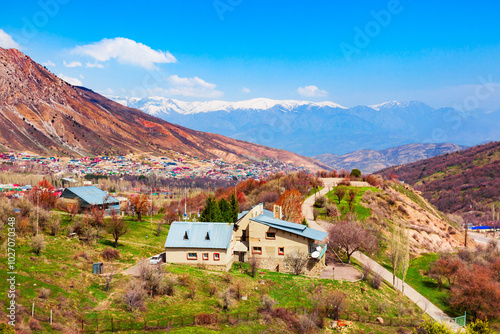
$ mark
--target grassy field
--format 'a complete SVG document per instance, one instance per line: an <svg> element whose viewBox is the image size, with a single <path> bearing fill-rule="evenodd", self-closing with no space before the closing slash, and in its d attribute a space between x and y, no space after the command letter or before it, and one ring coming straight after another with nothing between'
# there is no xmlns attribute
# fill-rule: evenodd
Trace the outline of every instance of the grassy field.
<svg viewBox="0 0 500 334"><path fill-rule="evenodd" d="M345 186L346 194L339 204L338 197L334 194L335 188L328 192L325 196L330 202L336 205L341 215L341 218L345 217L349 212L349 205L347 201L347 193L351 190L356 190L356 196L354 202L354 208L353 212L356 213L359 219L363 220L371 216L371 210L362 205L361 204L361 199L363 195L367 190L371 190L373 192L379 192L380 189L373 187L363 187ZM319 215L320 219L326 220L326 210L321 207Z"/></svg>
<svg viewBox="0 0 500 334"><path fill-rule="evenodd" d="M345 293L347 302L346 311L372 318L379 316L385 318L415 318L421 316L419 309L408 300L385 284L378 291L365 282L352 283L304 277L261 270L253 279L248 273L248 264L235 265L229 274L192 267L176 265L164 265L165 275L175 277L180 283L175 285L174 296L160 296L146 299L144 310L132 313L128 312L122 300L131 277L120 273L140 260L162 252L168 229L167 225L157 237L155 227L160 218L155 216L152 224L147 216L141 223L132 217L124 217L131 230L119 240L120 259L105 261L104 272L117 272L107 292L105 278L92 273L92 263L103 261L101 252L112 245L112 237L105 231L97 243L89 245L76 238L65 237L64 227L71 223L68 215L61 216L63 230L56 236L45 236L46 247L39 256L33 253L30 245L31 237L18 238L16 263L18 270L17 280L19 293L16 301L21 305L17 312L26 324L31 315L31 305L35 303L35 315L44 329L33 333L48 333L55 332L48 323L49 315L52 308L54 323L69 327L75 326L75 319L112 316L116 319L155 319L166 316L192 316L201 313L222 313L219 294L230 286L241 285L242 293L248 296L247 301L239 300L230 311L246 313L255 312L259 308L262 295L267 294L277 302L277 307L310 307L313 301L311 297L312 293L321 286L325 290L332 289ZM220 325L219 332L228 333L251 333L268 328L269 324L257 321L232 326ZM394 328L365 324L361 326L377 333L391 333ZM184 328L173 333L211 333L214 329ZM0 259L0 270L6 270L7 258L3 254ZM195 286L196 292L193 298L188 297L190 286ZM209 291L212 286L216 287L217 293L211 297ZM0 289L8 290L4 279L0 284ZM276 322L277 327L284 325Z"/></svg>

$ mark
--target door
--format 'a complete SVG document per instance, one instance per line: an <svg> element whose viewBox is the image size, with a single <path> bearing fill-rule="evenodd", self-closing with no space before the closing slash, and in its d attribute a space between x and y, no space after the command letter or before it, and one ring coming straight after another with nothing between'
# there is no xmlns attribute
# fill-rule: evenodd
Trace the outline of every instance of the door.
<svg viewBox="0 0 500 334"><path fill-rule="evenodd" d="M238 252L239 254L239 262L245 262L245 252Z"/></svg>

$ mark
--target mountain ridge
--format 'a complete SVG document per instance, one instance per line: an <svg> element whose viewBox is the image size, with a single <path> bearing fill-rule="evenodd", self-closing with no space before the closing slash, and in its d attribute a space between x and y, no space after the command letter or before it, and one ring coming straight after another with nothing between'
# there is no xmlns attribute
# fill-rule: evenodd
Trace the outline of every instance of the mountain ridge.
<svg viewBox="0 0 500 334"><path fill-rule="evenodd" d="M313 158L326 164L333 168L338 170L342 169L351 170L355 168L359 169L364 173L372 173L385 168L393 166L400 165L435 156L460 150L467 148L466 146L462 146L449 143L430 143L428 144L414 143L381 150L372 150L368 149L355 151L342 155L337 155L329 153L315 156Z"/></svg>
<svg viewBox="0 0 500 334"><path fill-rule="evenodd" d="M125 107L98 94L89 89L70 85L18 50L0 48L0 148L7 150L22 150L47 155L74 155L78 156L104 154L154 153L164 155L172 155L175 151L202 158L221 158L232 163L264 159L272 159L314 170L328 167L309 158L286 151L225 137L221 135L197 131L165 121L136 109Z"/></svg>
<svg viewBox="0 0 500 334"><path fill-rule="evenodd" d="M216 133L233 138L287 150L307 156L315 156L326 153L332 153L340 155L363 149L381 150L413 143L452 143L463 146L471 146L494 140L500 140L500 132L495 125L500 124L500 110L491 111L479 109L462 111L451 108L433 108L422 102L417 101L401 102L394 101L368 106L343 107L333 102L310 102L306 101L258 99L236 102L213 101L205 102L185 102L160 97L150 98L113 98L122 102L168 121L201 131ZM177 103L174 107L172 100Z"/></svg>

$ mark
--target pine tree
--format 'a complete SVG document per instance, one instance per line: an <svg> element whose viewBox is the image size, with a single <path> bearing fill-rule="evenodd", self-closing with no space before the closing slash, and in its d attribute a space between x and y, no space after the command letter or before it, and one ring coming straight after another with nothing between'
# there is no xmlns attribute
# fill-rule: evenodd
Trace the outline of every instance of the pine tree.
<svg viewBox="0 0 500 334"><path fill-rule="evenodd" d="M213 200L212 218L211 222L223 222L223 217L221 211L219 207L219 204L215 198Z"/></svg>
<svg viewBox="0 0 500 334"><path fill-rule="evenodd" d="M229 202L225 199L223 198L219 201L218 205L221 213L221 221L224 222L232 222L232 209Z"/></svg>
<svg viewBox="0 0 500 334"><path fill-rule="evenodd" d="M239 208L239 204L234 193L231 196L230 200L231 212L231 222L235 223L236 222L238 218Z"/></svg>
<svg viewBox="0 0 500 334"><path fill-rule="evenodd" d="M206 201L206 204L200 216L200 220L203 222L214 222L213 217L214 219L214 212L215 210L214 206L218 207L217 202L213 198L209 196Z"/></svg>

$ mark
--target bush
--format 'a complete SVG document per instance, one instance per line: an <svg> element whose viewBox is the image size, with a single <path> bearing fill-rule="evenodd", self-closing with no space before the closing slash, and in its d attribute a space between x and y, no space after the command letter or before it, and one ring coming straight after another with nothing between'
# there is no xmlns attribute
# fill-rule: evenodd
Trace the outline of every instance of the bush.
<svg viewBox="0 0 500 334"><path fill-rule="evenodd" d="M15 334L14 326L8 325L8 324L4 322L0 322L0 333L5 334Z"/></svg>
<svg viewBox="0 0 500 334"><path fill-rule="evenodd" d="M33 251L36 255L39 255L43 249L45 249L46 244L44 239L43 235L36 235L36 236L32 238L31 244Z"/></svg>
<svg viewBox="0 0 500 334"><path fill-rule="evenodd" d="M370 277L373 272L371 265L363 264L362 267L362 272L363 276L362 280L364 281L368 281Z"/></svg>
<svg viewBox="0 0 500 334"><path fill-rule="evenodd" d="M300 275L303 271L308 261L308 256L306 253L294 252L293 252L286 255L284 261L287 266L292 270L295 275Z"/></svg>
<svg viewBox="0 0 500 334"><path fill-rule="evenodd" d="M317 197L314 203L314 207L319 208L323 208L327 202L327 200L325 196L320 196L318 197Z"/></svg>
<svg viewBox="0 0 500 334"><path fill-rule="evenodd" d="M415 331L418 334L451 334L454 332L446 326L446 325L433 320L427 320L419 326Z"/></svg>
<svg viewBox="0 0 500 334"><path fill-rule="evenodd" d="M28 323L29 328L34 331L38 331L42 329L42 327L38 321L37 319L31 318Z"/></svg>
<svg viewBox="0 0 500 334"><path fill-rule="evenodd" d="M274 299L273 299L268 295L266 294L261 297L261 309L267 311L271 311L276 303Z"/></svg>
<svg viewBox="0 0 500 334"><path fill-rule="evenodd" d="M128 289L125 293L123 297L124 302L127 308L131 312L137 309L142 308L146 294L143 287L141 283L136 280L130 282Z"/></svg>
<svg viewBox="0 0 500 334"><path fill-rule="evenodd" d="M377 289L377 290L381 288L382 282L382 278L379 274L375 273L374 273L371 280L371 284L373 288Z"/></svg>
<svg viewBox="0 0 500 334"><path fill-rule="evenodd" d="M339 216L339 212L336 206L337 205L331 204L326 207L326 213L328 217L337 217Z"/></svg>
<svg viewBox="0 0 500 334"><path fill-rule="evenodd" d="M104 260L109 261L115 259L119 259L120 257L120 251L116 249L108 247L106 249L101 252L101 255Z"/></svg>
<svg viewBox="0 0 500 334"><path fill-rule="evenodd" d="M234 298L234 290L230 287L223 292L219 294L220 301L219 301L221 306L224 311L227 311L236 304L236 302Z"/></svg>
<svg viewBox="0 0 500 334"><path fill-rule="evenodd" d="M50 235L55 236L59 233L60 229L60 220L53 216L51 219L51 221L48 227L49 227L49 231Z"/></svg>
<svg viewBox="0 0 500 334"><path fill-rule="evenodd" d="M313 208L313 219L316 221L319 214L319 210L317 208Z"/></svg>
<svg viewBox="0 0 500 334"><path fill-rule="evenodd" d="M467 325L465 333L468 334L494 334L493 330L489 327L489 323L486 321L476 320L476 321Z"/></svg>
<svg viewBox="0 0 500 334"><path fill-rule="evenodd" d="M47 299L49 296L51 292L49 289L45 288L42 287L39 292L39 293L38 297L42 299Z"/></svg>

